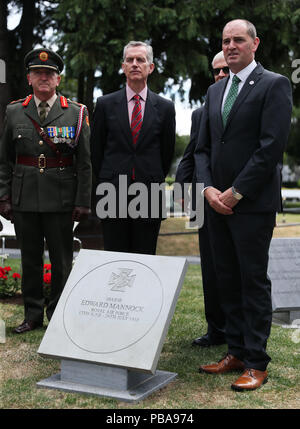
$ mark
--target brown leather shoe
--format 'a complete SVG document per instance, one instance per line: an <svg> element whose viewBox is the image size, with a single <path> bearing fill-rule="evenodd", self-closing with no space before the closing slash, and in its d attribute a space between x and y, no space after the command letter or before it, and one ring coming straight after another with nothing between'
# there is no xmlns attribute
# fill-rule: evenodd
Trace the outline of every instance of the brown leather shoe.
<svg viewBox="0 0 300 429"><path fill-rule="evenodd" d="M267 375L268 377L268 375L267 371L262 371L254 369L246 369L242 375L236 380L236 382L231 385L231 389L238 391L250 390L254 390L260 387L268 381Z"/></svg>
<svg viewBox="0 0 300 429"><path fill-rule="evenodd" d="M24 320L19 326L14 329L14 332L18 334L21 334L26 332L31 331L35 329L43 326L43 324L41 323L36 322L28 320Z"/></svg>
<svg viewBox="0 0 300 429"><path fill-rule="evenodd" d="M211 374L220 374L225 373L231 371L240 370L244 370L245 368L244 364L243 362L232 355L228 354L217 363L208 365L204 365L200 366L199 371L199 372L203 372Z"/></svg>

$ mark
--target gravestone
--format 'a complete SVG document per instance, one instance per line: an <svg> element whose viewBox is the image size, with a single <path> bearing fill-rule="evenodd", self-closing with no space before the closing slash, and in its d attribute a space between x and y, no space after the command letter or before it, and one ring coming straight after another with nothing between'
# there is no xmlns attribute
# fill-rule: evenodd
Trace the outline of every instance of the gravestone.
<svg viewBox="0 0 300 429"><path fill-rule="evenodd" d="M291 323L296 319L300 319L300 238L273 238L270 245L268 274L272 282L272 305L275 318L287 323Z"/></svg>
<svg viewBox="0 0 300 429"><path fill-rule="evenodd" d="M157 365L170 322L172 318L188 264L185 258L111 252L85 249L80 251L54 313L38 350L40 355L61 360L61 372L37 383L38 387L55 388L75 392L88 393L111 397L130 402L137 402L156 390L161 388L175 378L177 374L156 370Z"/></svg>

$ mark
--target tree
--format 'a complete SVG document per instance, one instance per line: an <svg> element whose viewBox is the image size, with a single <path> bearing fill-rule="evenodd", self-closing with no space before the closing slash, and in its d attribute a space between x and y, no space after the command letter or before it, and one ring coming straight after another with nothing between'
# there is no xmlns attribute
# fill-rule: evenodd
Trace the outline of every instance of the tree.
<svg viewBox="0 0 300 429"><path fill-rule="evenodd" d="M0 58L5 61L7 70L6 77L6 83L1 85L0 102L0 135L2 128L2 123L6 106L11 101L26 96L29 90L25 74L24 63L24 56L38 43L43 44L43 38L47 28L51 24L52 16L50 12L57 2L46 2L50 5L46 8L43 0L1 0L0 9ZM8 23L9 9L11 10L15 7L21 14L20 23L12 30L8 30Z"/></svg>
<svg viewBox="0 0 300 429"><path fill-rule="evenodd" d="M87 103L92 91L87 92L87 86L93 83L105 93L118 89L124 82L120 69L123 46L130 40L145 40L152 44L155 56L156 69L151 78L151 88L160 92L172 89L173 84L179 84L179 90L182 94L183 82L189 77L192 82L190 97L191 102L202 100L211 81L209 67L214 54L221 50L221 36L223 27L226 22L236 17L246 18L254 22L259 30L262 42L256 57L270 69L286 74L290 74L290 50L292 41L295 52L299 53L297 38L291 34L291 22L300 0L236 0L159 0L154 2L147 0L134 1L130 0L65 0L60 2L55 14L57 33L57 39L67 63L67 72L71 75L79 76L80 94ZM294 29L296 34L295 19Z"/></svg>
<svg viewBox="0 0 300 429"><path fill-rule="evenodd" d="M0 4L0 57L3 61L2 66L6 67L5 75L7 79L7 66L9 55L8 49L9 43L9 33L7 29L8 5L8 1L3 0ZM10 89L9 85L5 82L0 83L0 137L2 133L4 114L6 106L10 98Z"/></svg>
<svg viewBox="0 0 300 429"><path fill-rule="evenodd" d="M51 41L58 44L60 53L65 61L65 77L62 89L69 95L77 94L77 99L87 105L90 112L93 108L93 96L95 88L99 88L104 94L118 89L124 85L124 76L120 73L123 46L130 40L141 40L150 42L154 50L156 68L149 81L149 86L156 92L172 92L174 87L179 85L179 93L184 96L183 85L187 78L191 80L189 99L192 104L204 100L207 88L212 82L210 66L213 57L221 48L221 37L224 24L233 18L247 18L256 25L261 42L255 58L267 68L285 75L290 78L293 72L292 61L300 57L300 47L298 41L298 30L300 22L300 0L157 0L153 2L149 0L70 0L57 1L26 0L2 0L0 7L0 58L6 61L8 76L7 87L1 84L0 108L5 106L9 100L19 98L26 95L28 89L24 76L23 59L26 52L38 44L51 44L43 39L47 27L53 27L55 34ZM300 163L300 151L298 141L300 130L300 85L293 81L294 113L291 136L287 150L296 161ZM10 32L7 27L8 6L14 6L22 11L22 18L17 28Z"/></svg>

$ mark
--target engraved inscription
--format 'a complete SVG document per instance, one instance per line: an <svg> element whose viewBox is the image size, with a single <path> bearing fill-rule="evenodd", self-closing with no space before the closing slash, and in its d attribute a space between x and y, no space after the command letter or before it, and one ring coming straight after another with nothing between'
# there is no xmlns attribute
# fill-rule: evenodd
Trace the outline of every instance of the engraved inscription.
<svg viewBox="0 0 300 429"><path fill-rule="evenodd" d="M114 261L100 266L92 270L76 283L68 295L64 308L64 328L71 341L79 347L92 353L112 353L129 347L144 338L155 325L161 312L163 304L163 289L158 275L150 268L143 263L132 261Z"/></svg>
<svg viewBox="0 0 300 429"><path fill-rule="evenodd" d="M94 301L83 299L81 303L82 309L79 310L79 316L86 316L108 318L118 320L139 322L138 313L142 313L144 310L144 306L122 303L122 299L115 299L108 297L105 302L101 301Z"/></svg>

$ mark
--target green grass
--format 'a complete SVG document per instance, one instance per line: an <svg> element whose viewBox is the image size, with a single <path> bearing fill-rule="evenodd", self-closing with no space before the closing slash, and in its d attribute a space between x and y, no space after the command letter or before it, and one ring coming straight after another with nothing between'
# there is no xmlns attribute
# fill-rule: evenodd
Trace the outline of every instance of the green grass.
<svg viewBox="0 0 300 429"><path fill-rule="evenodd" d="M68 393L57 390L38 389L35 383L60 371L60 361L41 357L36 353L46 328L36 330L21 336L15 335L12 330L23 317L23 306L0 303L0 313L7 326L7 340L5 344L0 344L0 408L15 409L23 408L28 409L139 409L236 409L263 408L267 409L284 408L300 408L300 372L299 368L300 358L300 345L293 342L291 336L292 331L273 325L268 345L268 351L272 358L269 368L269 382L256 392L233 392L230 386L239 374L229 374L214 376L198 373L199 365L219 360L226 351L226 345L203 349L191 346L191 341L206 331L201 280L201 271L199 266L191 265L188 270L162 352L157 369L178 373L176 380L163 389L153 394L138 404L129 404L111 399L72 393Z"/></svg>
<svg viewBox="0 0 300 429"><path fill-rule="evenodd" d="M206 332L206 326L202 288L201 271L199 265L190 265L185 278L184 282L162 351L157 368L178 373L177 379L161 390L156 392L138 404L130 404L111 399L65 392L57 390L38 389L35 383L60 371L60 364L58 360L44 358L36 354L46 328L36 330L21 336L15 335L12 330L23 318L23 307L19 305L7 304L0 301L0 316L6 323L6 344L0 344L0 409L109 409L113 410L124 409L261 409L300 409L300 343L296 343L292 337L293 330L273 325L268 344L268 353L273 358L269 366L269 382L256 391L239 393L231 390L230 385L239 375L234 373L215 376L197 373L199 365L217 361L226 353L226 345L203 349L191 346L192 340ZM158 254L192 255L199 254L197 236L198 235L160 237ZM164 232L184 230L184 219L169 219L164 221L162 229ZM279 227L275 229L274 236L300 236L300 226L295 227ZM300 215L286 214L286 221L292 223L300 222ZM20 260L6 260L5 265L11 265L17 272L20 268ZM279 215L277 221L280 225L283 215Z"/></svg>

